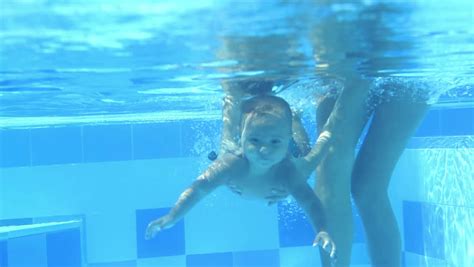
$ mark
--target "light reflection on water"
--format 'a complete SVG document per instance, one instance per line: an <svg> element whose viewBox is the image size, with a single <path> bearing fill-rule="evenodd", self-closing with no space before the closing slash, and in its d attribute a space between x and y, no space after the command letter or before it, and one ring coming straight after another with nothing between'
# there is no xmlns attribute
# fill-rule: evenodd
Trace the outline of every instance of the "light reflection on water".
<svg viewBox="0 0 474 267"><path fill-rule="evenodd" d="M429 88L434 102L444 93L439 102L469 102L473 100L474 46L472 20L472 4L468 1L451 1L448 5L441 1L362 1L358 4L342 1L277 1L244 2L238 1L142 1L138 4L134 1L36 1L2 1L0 88L0 120L11 123L17 117L47 119L53 116L69 116L73 121L84 115L150 114L165 111L167 115L195 112L219 113L221 93L219 81L231 79L270 79L276 81L280 91L301 90L301 84L305 84L304 90L313 92L334 84L342 73L353 72L375 79L374 87L396 79L396 83L412 88ZM183 95L186 91L186 97L176 101L167 94ZM159 116L152 120L175 120ZM200 88L196 92L189 88Z"/></svg>

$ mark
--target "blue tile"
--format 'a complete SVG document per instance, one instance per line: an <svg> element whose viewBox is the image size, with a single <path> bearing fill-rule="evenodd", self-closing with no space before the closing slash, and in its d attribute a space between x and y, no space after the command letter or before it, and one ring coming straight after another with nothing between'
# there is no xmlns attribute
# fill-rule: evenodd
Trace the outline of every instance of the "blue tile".
<svg viewBox="0 0 474 267"><path fill-rule="evenodd" d="M216 120L211 121L187 121L183 122L182 127L182 150L183 156L197 156L208 155L212 151L218 151L222 127L221 122Z"/></svg>
<svg viewBox="0 0 474 267"><path fill-rule="evenodd" d="M442 110L440 114L441 126L441 131L442 135L470 135L474 134L474 118L473 116L474 112L474 108L460 108L458 109L450 109Z"/></svg>
<svg viewBox="0 0 474 267"><path fill-rule="evenodd" d="M73 229L71 230L61 231L47 234L46 238L47 244L47 253L48 267L82 267L81 236L80 229Z"/></svg>
<svg viewBox="0 0 474 267"><path fill-rule="evenodd" d="M187 255L186 258L186 267L233 267L233 257L232 253L217 253L213 254L205 254Z"/></svg>
<svg viewBox="0 0 474 267"><path fill-rule="evenodd" d="M181 141L181 122L173 122L171 123L147 124L139 124L133 125L133 141L134 159L146 159L161 158L180 157L182 156Z"/></svg>
<svg viewBox="0 0 474 267"><path fill-rule="evenodd" d="M30 166L30 134L29 130L0 130L0 167Z"/></svg>
<svg viewBox="0 0 474 267"><path fill-rule="evenodd" d="M425 255L432 258L441 259L445 259L445 241L444 236L446 220L443 206L431 204L422 204L423 226L423 231L425 250Z"/></svg>
<svg viewBox="0 0 474 267"><path fill-rule="evenodd" d="M263 267L279 267L280 265L279 254L279 250L266 250L262 251L254 251L234 252L233 257L233 267L244 267L253 266L258 267L256 266Z"/></svg>
<svg viewBox="0 0 474 267"><path fill-rule="evenodd" d="M438 136L441 134L440 121L440 111L438 110L430 110L427 114L418 128L414 136L420 137L423 136Z"/></svg>
<svg viewBox="0 0 474 267"><path fill-rule="evenodd" d="M301 208L299 208L295 202L279 202L278 205L278 217L279 233L280 247L305 246L311 246L313 242L315 237L315 233L308 219Z"/></svg>
<svg viewBox="0 0 474 267"><path fill-rule="evenodd" d="M9 266L13 267L18 266L28 266L43 267L47 267L47 258L46 249L45 234L38 234L40 235L21 236L23 237L8 239L8 262Z"/></svg>
<svg viewBox="0 0 474 267"><path fill-rule="evenodd" d="M137 249L137 254L138 258L145 258L165 256L181 255L185 254L185 246L184 223L183 219L172 227L161 232L153 239L149 240L145 240L145 231L148 224L152 221L168 213L169 209L167 208L162 208L158 209L152 209L136 210L136 227Z"/></svg>
<svg viewBox="0 0 474 267"><path fill-rule="evenodd" d="M406 251L422 255L424 254L423 231L422 206L420 202L404 201L403 204L403 219L404 229L405 251Z"/></svg>
<svg viewBox="0 0 474 267"><path fill-rule="evenodd" d="M8 244L6 240L2 241L0 241L0 267L8 267L8 246L7 246Z"/></svg>
<svg viewBox="0 0 474 267"><path fill-rule="evenodd" d="M16 219L8 219L0 220L0 226L4 226L21 225L25 225L32 224L33 222L33 218L20 218Z"/></svg>
<svg viewBox="0 0 474 267"><path fill-rule="evenodd" d="M115 161L132 160L131 131L131 125L103 125L101 126L84 126L83 131L84 153L84 161L88 162Z"/></svg>
<svg viewBox="0 0 474 267"><path fill-rule="evenodd" d="M82 162L82 155L81 132L80 127L63 127L61 128L44 128L31 130L32 154L32 164L35 165L59 164L70 163L77 163Z"/></svg>

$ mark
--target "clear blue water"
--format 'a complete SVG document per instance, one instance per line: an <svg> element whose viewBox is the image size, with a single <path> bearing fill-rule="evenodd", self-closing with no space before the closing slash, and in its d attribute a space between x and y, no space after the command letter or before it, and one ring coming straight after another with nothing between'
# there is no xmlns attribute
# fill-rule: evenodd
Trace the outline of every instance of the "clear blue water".
<svg viewBox="0 0 474 267"><path fill-rule="evenodd" d="M220 117L221 79L265 78L276 80L280 90L291 90L297 80L308 91L335 82L342 70L355 69L360 76L383 79L395 79L411 88L426 87L433 93L433 102L472 105L473 96L474 51L472 1L361 1L357 3L352 1L199 1L192 3L188 1L72 1L26 1L2 0L0 87L0 121L3 126L18 127L58 124L153 120L158 121Z"/></svg>
<svg viewBox="0 0 474 267"><path fill-rule="evenodd" d="M211 261L230 254L235 261L249 259L280 260L275 266L307 266L319 261L302 236L282 227L301 227L306 221L292 201L285 202L273 209L239 201L221 190L213 195L163 240L187 239L170 245L162 240L147 244L142 238L146 223L173 204L177 195L208 164L207 153L218 146L222 96L221 82L225 80L274 80L274 89L293 105L304 110L314 135L314 94L339 86L342 74L349 72L371 79L374 92L379 92L388 84L416 92L428 90L433 107L397 167L392 184L393 204L404 238L404 266L468 266L473 256L474 220L473 146L474 68L474 3L466 0L441 1L427 0L385 1L367 0L355 1L297 0L293 1L207 0L192 1L24 0L2 0L0 5L0 225L40 223L84 219L86 247L82 255L91 266L184 266L207 252ZM4 263L6 247L20 248L7 267L20 267L23 259L31 259L32 266L47 257L25 257L25 248L39 247L42 254L46 249L42 238L0 242L0 267ZM369 265L360 222L356 222L353 264ZM60 243L46 246L69 252ZM170 255L154 255L170 249ZM79 243L74 236L66 241Z"/></svg>

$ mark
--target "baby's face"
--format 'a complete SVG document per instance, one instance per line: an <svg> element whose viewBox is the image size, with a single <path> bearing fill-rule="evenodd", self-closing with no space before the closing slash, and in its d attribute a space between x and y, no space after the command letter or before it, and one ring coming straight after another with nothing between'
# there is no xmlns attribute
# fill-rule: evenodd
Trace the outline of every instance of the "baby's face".
<svg viewBox="0 0 474 267"><path fill-rule="evenodd" d="M291 128L288 122L284 121L284 119L269 116L255 117L249 119L245 124L241 139L244 156L252 163L262 167L270 167L280 162L287 156L289 144L291 137Z"/></svg>

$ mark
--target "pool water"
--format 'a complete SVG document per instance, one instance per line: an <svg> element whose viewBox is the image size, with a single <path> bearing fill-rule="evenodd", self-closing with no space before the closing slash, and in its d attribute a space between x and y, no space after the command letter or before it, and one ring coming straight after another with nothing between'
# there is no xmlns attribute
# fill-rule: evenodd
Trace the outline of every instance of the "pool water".
<svg viewBox="0 0 474 267"><path fill-rule="evenodd" d="M474 4L470 1L329 1L241 1L169 1L3 0L1 4L0 49L0 233L7 233L0 240L0 266L102 266L320 266L319 254L311 245L314 233L304 215L291 198L269 207L260 202L243 200L224 189L219 189L200 203L180 222L151 241L144 241L144 230L150 220L166 213L179 195L209 163L208 152L218 149L221 129L222 81L272 81L274 91L303 113L304 126L315 140L314 96L332 89L342 89L342 78L348 72L369 79L374 95L391 86L414 94L424 91L431 108L399 161L391 182L390 195L402 236L402 261L404 266L474 266L474 149ZM354 206L353 266L370 266L364 233L358 213ZM73 221L74 227L57 227ZM35 229L19 233L17 229Z"/></svg>

